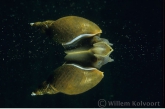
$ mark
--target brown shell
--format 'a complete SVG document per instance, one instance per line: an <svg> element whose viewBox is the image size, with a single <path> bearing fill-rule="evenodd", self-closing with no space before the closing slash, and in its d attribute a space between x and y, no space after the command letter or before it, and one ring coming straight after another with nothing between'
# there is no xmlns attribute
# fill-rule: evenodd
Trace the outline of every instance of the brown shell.
<svg viewBox="0 0 165 109"><path fill-rule="evenodd" d="M44 32L51 37L56 41L57 41L62 44L65 43L69 42L78 36L84 34L94 34L94 35L102 33L102 31L96 24L91 21L81 17L75 16L66 16L54 21L53 20L49 20L42 22L31 23L32 26L38 27Z"/></svg>
<svg viewBox="0 0 165 109"><path fill-rule="evenodd" d="M66 94L71 95L79 94L87 91L95 86L100 82L103 77L103 72L100 71L94 68L93 68L90 70L86 70L79 68L74 65L70 64L65 64L61 66L54 71L53 74L50 75L47 80L43 82L41 86L40 85L36 91L32 93L32 95L36 95L51 94L55 94L59 92Z"/></svg>

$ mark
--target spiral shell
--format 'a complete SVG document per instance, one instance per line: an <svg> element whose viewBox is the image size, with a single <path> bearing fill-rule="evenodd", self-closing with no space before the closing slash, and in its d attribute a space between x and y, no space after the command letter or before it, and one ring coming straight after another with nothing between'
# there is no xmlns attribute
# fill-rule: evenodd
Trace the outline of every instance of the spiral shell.
<svg viewBox="0 0 165 109"><path fill-rule="evenodd" d="M96 35L98 35L99 36L102 31L97 25L89 20L86 19L81 17L75 16L66 16L68 17L63 17L54 21L52 20L48 20L43 22L39 22L31 23L31 27L32 26L39 28L42 32L46 34L54 40L59 42L59 43L63 45L67 45L71 44L76 41L80 40L85 37L92 37Z"/></svg>

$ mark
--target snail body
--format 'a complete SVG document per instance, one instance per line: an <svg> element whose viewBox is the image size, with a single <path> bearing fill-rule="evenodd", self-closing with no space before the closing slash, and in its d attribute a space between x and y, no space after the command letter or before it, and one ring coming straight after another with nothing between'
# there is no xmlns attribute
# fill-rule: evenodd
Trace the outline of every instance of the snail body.
<svg viewBox="0 0 165 109"><path fill-rule="evenodd" d="M31 94L32 96L37 95L51 94L62 93L70 95L73 95L80 94L87 91L95 86L100 82L104 75L103 74L99 69L104 65L114 60L109 57L112 52L113 52L112 45L108 40L104 38L100 38L100 35L102 32L98 25L97 25L91 21L81 17L75 16L68 16L55 20L49 20L41 22L30 23L31 26L36 27L39 29L48 36L55 41L56 41L62 45L65 49L66 56L64 58L66 62L61 66L56 69L47 79L46 81L45 81Z"/></svg>
<svg viewBox="0 0 165 109"><path fill-rule="evenodd" d="M67 54L64 58L68 63L68 61L71 62L76 63L84 66L88 66L93 67L99 69L105 64L109 62L111 62L114 60L109 57L109 56L113 50L106 42L101 41L101 42L94 43L92 47L90 47L78 48L66 51L64 52Z"/></svg>

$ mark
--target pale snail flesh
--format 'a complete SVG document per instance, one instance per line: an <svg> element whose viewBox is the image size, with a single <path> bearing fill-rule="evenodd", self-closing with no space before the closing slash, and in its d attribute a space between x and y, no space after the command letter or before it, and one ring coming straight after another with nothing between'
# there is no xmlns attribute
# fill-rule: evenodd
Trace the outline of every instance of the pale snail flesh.
<svg viewBox="0 0 165 109"><path fill-rule="evenodd" d="M111 62L114 60L109 57L109 56L113 50L106 42L101 41L101 42L94 43L91 47L84 46L80 48L77 48L70 50L65 51L66 55L67 54L64 58L67 62L70 62L80 64L80 65L93 67L99 69L101 68L101 66L109 62Z"/></svg>
<svg viewBox="0 0 165 109"><path fill-rule="evenodd" d="M112 45L108 40L104 38L100 38L100 34L102 33L102 30L94 23L84 18L75 16L66 16L68 17L63 17L54 21L53 20L49 20L42 22L40 22L30 23L30 25L38 28L39 29L48 36L59 43L62 44L65 49L66 56L64 58L66 62L61 66L54 71L53 74L50 75L47 80L42 83L31 95L55 94L59 92L70 95L74 95L82 93L87 91L95 86L100 82L103 77L103 72L99 71L100 68L107 63L112 61L114 60L109 57L112 52L113 52Z"/></svg>

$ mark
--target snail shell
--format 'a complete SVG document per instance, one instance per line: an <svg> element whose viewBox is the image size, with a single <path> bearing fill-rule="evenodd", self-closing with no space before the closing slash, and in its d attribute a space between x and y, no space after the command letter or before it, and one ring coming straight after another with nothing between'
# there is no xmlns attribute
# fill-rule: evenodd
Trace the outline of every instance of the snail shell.
<svg viewBox="0 0 165 109"><path fill-rule="evenodd" d="M69 16L54 20L56 21L51 20L43 21L45 22L40 22L30 23L30 25L38 28L44 33L50 37L55 41L60 42L58 43L62 44L65 49L66 56L65 57L65 64L56 69L48 78L48 79L41 84L36 90L37 91L32 92L32 96L36 95L51 94L55 94L60 92L65 94L72 95L83 93L97 85L101 80L103 77L103 72L102 72L97 69L100 69L102 65L103 65L114 60L109 57L113 50L111 46L114 45L108 42L108 40L104 38L100 38L100 34L102 33L102 30L94 23L84 18L75 16Z"/></svg>
<svg viewBox="0 0 165 109"><path fill-rule="evenodd" d="M32 96L36 95L51 94L55 94L59 92L70 95L74 95L82 93L87 91L95 86L100 82L104 75L103 76L103 72L100 71L95 68L85 68L75 64L64 64L58 68L49 76L47 80L42 83L36 90L37 91L32 92Z"/></svg>
<svg viewBox="0 0 165 109"><path fill-rule="evenodd" d="M41 22L30 23L30 25L38 28L44 33L48 35L49 37L53 38L53 40L57 41L65 47L66 46L76 46L79 41L80 40L84 38L96 36L100 36L100 33L102 33L102 30L94 23L89 20L86 19L81 17L75 16L66 16L68 17L63 17L54 21L53 20L49 20Z"/></svg>

